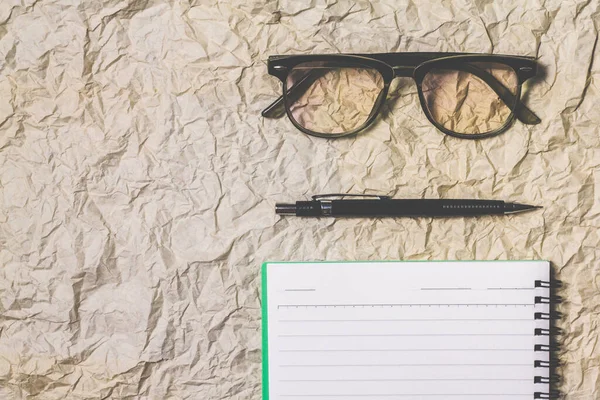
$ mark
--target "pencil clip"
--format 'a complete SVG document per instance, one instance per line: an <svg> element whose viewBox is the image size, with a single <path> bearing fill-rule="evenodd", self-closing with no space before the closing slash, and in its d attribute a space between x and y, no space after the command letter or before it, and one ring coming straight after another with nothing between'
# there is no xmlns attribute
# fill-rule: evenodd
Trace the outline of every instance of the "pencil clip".
<svg viewBox="0 0 600 400"><path fill-rule="evenodd" d="M370 198L375 198L381 200L388 200L392 198L389 196L380 195L360 194L324 194L320 195L313 195L312 197L313 201L324 200L328 200L341 199L349 197Z"/></svg>

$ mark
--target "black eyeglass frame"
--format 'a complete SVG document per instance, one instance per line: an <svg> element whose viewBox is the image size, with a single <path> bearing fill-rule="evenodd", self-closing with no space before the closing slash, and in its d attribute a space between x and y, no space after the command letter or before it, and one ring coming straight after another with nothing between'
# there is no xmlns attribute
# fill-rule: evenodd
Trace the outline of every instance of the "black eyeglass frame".
<svg viewBox="0 0 600 400"><path fill-rule="evenodd" d="M458 138L479 139L496 136L506 131L512 124L515 118L526 124L537 124L542 121L520 101L523 83L537 74L537 61L533 57L471 53L381 53L377 54L330 54L308 55L282 55L270 56L267 63L269 74L280 79L283 85L283 95L261 112L264 117L275 118L283 116L282 107L285 108L285 113L296 128L309 135L324 138L336 138L354 135L370 126L377 118L386 99L392 80L398 77L412 77L417 85L420 102L425 115L434 126L445 134ZM379 72L385 84L376 100L370 115L362 125L350 131L337 134L328 134L312 131L300 125L293 116L290 109L290 96L298 85L291 88L286 87L288 75L295 66L308 62L327 62L333 65L372 68ZM422 88L422 83L427 73L435 68L464 70L475 73L489 84L510 109L511 113L503 125L495 130L481 134L467 134L451 131L435 121L428 108ZM512 92L490 74L470 64L474 62L492 62L506 65L515 71L517 79L516 94Z"/></svg>

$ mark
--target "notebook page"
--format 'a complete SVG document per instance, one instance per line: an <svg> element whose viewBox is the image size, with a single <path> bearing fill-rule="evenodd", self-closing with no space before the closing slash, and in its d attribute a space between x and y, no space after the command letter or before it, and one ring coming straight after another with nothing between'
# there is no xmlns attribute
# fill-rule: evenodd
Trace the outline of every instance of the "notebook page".
<svg viewBox="0 0 600 400"><path fill-rule="evenodd" d="M547 296L547 289L533 287L536 280L549 281L549 263L543 262L392 262L370 263L270 263L265 265L267 278L268 360L268 400L392 399L405 400L430 399L531 400L535 392L548 393L549 384L534 383L534 376L548 376L548 369L534 368L534 360L548 360L547 352L534 352L535 344L549 344L547 336L533 336L536 328L549 329L548 321L534 319L534 312L549 312L549 305L534 304L534 296Z"/></svg>

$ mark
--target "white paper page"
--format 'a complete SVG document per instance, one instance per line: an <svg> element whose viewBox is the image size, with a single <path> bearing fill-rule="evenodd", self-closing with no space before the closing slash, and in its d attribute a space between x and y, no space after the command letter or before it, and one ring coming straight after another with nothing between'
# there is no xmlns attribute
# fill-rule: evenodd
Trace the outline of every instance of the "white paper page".
<svg viewBox="0 0 600 400"><path fill-rule="evenodd" d="M545 261L499 262L392 262L370 263L267 263L268 371L269 400L303 399L320 400L345 399L387 399L410 400L425 399L532 400L535 392L548 393L549 384L534 383L534 376L548 376L548 368L534 368L534 360L548 360L548 352L534 352L534 344L549 344L548 336L534 336L535 328L549 329L549 321L534 319L534 312L549 312L549 305L534 304L534 296L549 296L549 289L533 287L536 280L549 281L550 265Z"/></svg>

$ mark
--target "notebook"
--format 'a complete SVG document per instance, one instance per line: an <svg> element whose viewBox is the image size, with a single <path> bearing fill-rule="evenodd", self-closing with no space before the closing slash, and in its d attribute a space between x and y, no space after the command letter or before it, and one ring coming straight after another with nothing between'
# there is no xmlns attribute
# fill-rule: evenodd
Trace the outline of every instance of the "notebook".
<svg viewBox="0 0 600 400"><path fill-rule="evenodd" d="M549 263L545 261L477 261L473 262L392 262L264 263L262 272L263 298L263 400L333 400L338 399L405 400L430 399L525 400L554 398L551 389L552 300Z"/></svg>

